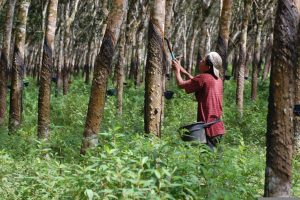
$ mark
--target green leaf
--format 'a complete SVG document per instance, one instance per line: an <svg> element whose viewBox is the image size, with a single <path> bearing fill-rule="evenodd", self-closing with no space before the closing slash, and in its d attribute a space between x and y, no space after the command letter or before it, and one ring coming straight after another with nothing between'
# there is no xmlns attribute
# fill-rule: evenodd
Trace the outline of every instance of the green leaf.
<svg viewBox="0 0 300 200"><path fill-rule="evenodd" d="M87 196L89 200L93 200L94 192L92 190L88 189L87 190L86 188L85 193Z"/></svg>

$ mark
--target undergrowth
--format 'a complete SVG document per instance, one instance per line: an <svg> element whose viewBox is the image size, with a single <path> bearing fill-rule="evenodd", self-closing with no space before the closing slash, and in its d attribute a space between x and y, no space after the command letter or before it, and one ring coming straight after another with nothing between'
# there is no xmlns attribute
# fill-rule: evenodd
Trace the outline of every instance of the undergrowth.
<svg viewBox="0 0 300 200"><path fill-rule="evenodd" d="M130 82L125 88L123 117L116 116L116 96L107 96L104 116L99 134L100 145L83 156L79 154L90 89L82 80L76 79L72 84L68 96L51 96L51 137L48 143L37 141L37 95L38 91L32 79L24 94L24 115L22 128L17 132L11 135L7 135L7 129L2 127L0 131L0 199L7 199L137 199L254 199L263 195L264 181L266 121L268 90L268 83L259 84L259 96L256 102L250 101L250 82L245 82L245 101L243 117L239 116L235 104L235 81L226 81L224 95L223 118L226 128L226 136L216 152L212 153L206 146L193 143L185 143L181 141L177 131L180 126L194 122L196 118L196 102L194 97L179 90L172 84L168 84L168 89L173 89L175 93L173 100L166 100L164 119L161 139L151 136L145 137L143 133L143 110L144 96L143 87L137 89ZM300 158L295 155L293 175L293 196L300 196Z"/></svg>

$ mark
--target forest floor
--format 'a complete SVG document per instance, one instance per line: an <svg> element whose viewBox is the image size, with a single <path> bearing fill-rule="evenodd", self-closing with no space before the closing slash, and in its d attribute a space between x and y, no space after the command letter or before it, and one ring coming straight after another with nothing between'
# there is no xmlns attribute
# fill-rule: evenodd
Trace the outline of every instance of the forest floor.
<svg viewBox="0 0 300 200"><path fill-rule="evenodd" d="M143 118L144 88L136 88L130 83L125 87L123 117L116 116L116 96L108 96L105 108L105 114L101 126L99 147L90 151L84 157L79 154L90 90L90 86L85 85L81 79L74 80L67 96L51 96L51 137L49 142L45 143L37 140L37 108L38 90L34 80L30 79L29 87L25 88L24 99L24 117L22 129L12 135L7 135L7 128L0 129L0 199L112 199L253 199L263 196L265 160L265 143L268 91L268 83L259 84L259 93L257 102L250 101L250 81L245 82L245 104L243 118L239 117L235 104L235 82L231 80L225 83L223 118L227 131L224 140L215 153L210 152L206 146L181 142L177 129L181 126L192 123L196 118L196 102L193 95L188 95L178 89L171 83L167 87L175 91L174 98L166 101L162 138L148 137L143 137ZM300 155L296 155L293 162L293 196L300 196Z"/></svg>

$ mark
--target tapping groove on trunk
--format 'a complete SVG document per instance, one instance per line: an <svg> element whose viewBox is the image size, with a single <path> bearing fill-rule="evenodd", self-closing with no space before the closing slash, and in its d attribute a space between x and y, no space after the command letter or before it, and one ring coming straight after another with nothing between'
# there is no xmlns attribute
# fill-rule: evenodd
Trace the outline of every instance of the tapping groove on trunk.
<svg viewBox="0 0 300 200"><path fill-rule="evenodd" d="M100 128L100 125L103 117L104 111L107 83L111 69L112 60L115 52L116 43L119 37L120 28L123 20L123 16L125 11L126 0L114 0L114 7L109 15L108 21L109 21L105 32L103 40L101 44L100 52L97 57L94 70L94 74L92 84L91 92L86 120L81 149L81 153L84 154L89 148L98 146L98 138L97 134Z"/></svg>
<svg viewBox="0 0 300 200"><path fill-rule="evenodd" d="M12 68L11 88L10 99L10 111L9 126L10 132L14 131L18 129L21 123L22 106L23 86L23 82L24 63L24 59L21 54L20 50L15 45L14 52L14 56Z"/></svg>
<svg viewBox="0 0 300 200"><path fill-rule="evenodd" d="M163 32L158 25L157 25L150 19L149 28L149 36L148 53L146 69L145 88L145 108L144 106L145 112L145 133L151 133L155 134L160 137L161 126L162 104L161 106L162 98L162 69L163 65L162 61L163 57Z"/></svg>
<svg viewBox="0 0 300 200"><path fill-rule="evenodd" d="M52 51L46 41L44 42L43 55L42 65L43 69L41 70L40 79L39 95L38 108L38 136L40 139L49 137L50 112L50 102L51 82L52 68L53 64L52 59Z"/></svg>
<svg viewBox="0 0 300 200"><path fill-rule="evenodd" d="M100 51L104 53L100 54L100 61L99 59L100 64L99 66L104 69L106 69L109 74L110 74L112 69L111 70L111 65L115 49L114 50L114 45L116 42L115 38L112 32L110 31L106 31L102 42L102 46Z"/></svg>
<svg viewBox="0 0 300 200"><path fill-rule="evenodd" d="M2 52L0 60L0 124L1 126L4 122L6 109L6 105L7 87L7 82L8 70L7 68L8 64L7 59L4 53Z"/></svg>
<svg viewBox="0 0 300 200"><path fill-rule="evenodd" d="M274 42L272 54L272 65L270 83L270 90L268 112L267 135L266 169L264 197L288 197L291 195L292 161L293 119L294 91L294 70L296 58L296 51L297 27L299 23L299 13L295 6L295 1L279 0L274 29Z"/></svg>

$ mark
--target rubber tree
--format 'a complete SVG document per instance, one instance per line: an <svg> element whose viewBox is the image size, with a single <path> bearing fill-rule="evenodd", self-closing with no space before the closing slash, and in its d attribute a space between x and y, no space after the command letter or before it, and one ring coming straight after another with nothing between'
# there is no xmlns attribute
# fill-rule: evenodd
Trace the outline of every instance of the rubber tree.
<svg viewBox="0 0 300 200"><path fill-rule="evenodd" d="M147 24L147 20L148 14L147 15L148 9L148 1L140 1L139 12L141 13L139 17L140 17L139 24L137 30L137 37L136 46L137 50L136 57L137 67L136 86L140 86L143 82L143 78L142 78L144 66L143 65L144 62L143 57L144 51L143 51L145 44L144 40L146 24Z"/></svg>
<svg viewBox="0 0 300 200"><path fill-rule="evenodd" d="M19 1L18 12L16 18L17 23L15 30L15 43L13 57L11 77L10 105L9 116L9 128L10 132L15 130L19 127L21 123L22 105L23 83L24 69L24 58L25 46L26 28L27 18L30 1L26 0Z"/></svg>
<svg viewBox="0 0 300 200"><path fill-rule="evenodd" d="M274 30L274 41L272 53L272 65L270 81L269 99L267 123L266 145L267 143L266 156L265 185L264 197L290 197L291 195L292 162L293 138L294 129L293 124L294 90L294 72L296 60L296 42L299 19L299 12L295 4L300 2L297 0L279 0L276 15Z"/></svg>
<svg viewBox="0 0 300 200"><path fill-rule="evenodd" d="M222 59L222 68L224 69L219 69L223 71L221 74L224 76L226 72L228 63L227 62L227 54L229 35L230 31L229 30L231 22L233 0L224 0L223 2L220 20L219 21L219 34L217 44L217 51L220 55Z"/></svg>
<svg viewBox="0 0 300 200"><path fill-rule="evenodd" d="M46 30L46 20L47 10L49 2L48 0L42 2L42 26L41 30L42 34L42 39L40 43L40 47L39 61L38 65L34 66L38 69L36 69L37 73L37 85L39 85L40 79L40 73L43 63L43 53L44 45Z"/></svg>
<svg viewBox="0 0 300 200"><path fill-rule="evenodd" d="M55 31L56 29L57 14L58 0L50 0L48 5L47 12L46 31L43 50L42 68L41 69L39 88L38 111L38 137L41 139L48 139L50 133L49 129L50 119L50 105L51 83L52 72L54 68L53 60L54 48Z"/></svg>
<svg viewBox="0 0 300 200"><path fill-rule="evenodd" d="M173 0L166 0L166 5L165 22L165 28L164 33L165 31L165 37L169 39L171 38L172 31L171 27L172 29L172 14ZM166 73L169 74L171 73L170 67L171 67L170 57L169 53L165 62L166 66Z"/></svg>
<svg viewBox="0 0 300 200"><path fill-rule="evenodd" d="M300 105L300 25L298 25L298 32L297 51L297 62L295 70L295 100L294 104L296 105ZM296 115L294 119L294 154L298 153L300 150L300 116L298 116ZM300 2L298 5L298 11L300 11Z"/></svg>
<svg viewBox="0 0 300 200"><path fill-rule="evenodd" d="M151 12L149 24L148 41L148 51L146 68L145 75L145 90L144 113L144 128L146 133L150 133L154 134L159 137L161 136L161 125L162 107L165 105L162 105L163 91L162 85L163 67L163 51L164 33L165 11L165 0L153 0L151 6Z"/></svg>
<svg viewBox="0 0 300 200"><path fill-rule="evenodd" d="M125 53L126 37L126 29L127 17L127 13L128 12L124 13L124 17L123 22L121 28L120 38L119 47L119 60L116 66L115 73L116 73L117 91L117 112L118 116L122 116L123 106L123 101L124 83L125 79L124 68L126 64L126 60L125 59L126 57Z"/></svg>
<svg viewBox="0 0 300 200"><path fill-rule="evenodd" d="M247 45L247 37L248 23L250 15L252 0L244 0L244 9L242 23L242 27L240 39L239 44L239 52L238 71L237 83L236 96L236 102L239 113L242 115L243 111L244 85L245 67L246 63L246 59L247 51L246 53Z"/></svg>
<svg viewBox="0 0 300 200"><path fill-rule="evenodd" d="M3 42L1 53L0 62L0 125L4 124L6 109L6 105L7 87L7 83L8 73L10 66L10 48L11 40L12 28L14 12L15 8L16 0L9 0L7 10L4 27Z"/></svg>
<svg viewBox="0 0 300 200"><path fill-rule="evenodd" d="M114 55L116 44L118 40L121 26L123 19L124 14L127 7L127 0L113 0L113 6L112 11L109 13L107 26L103 40L101 46L100 52L97 57L95 65L94 74L92 84L91 93L89 101L88 109L84 131L82 144L81 151L84 154L88 148L97 146L98 142L98 138L97 134L99 130L101 121L103 117L105 102L105 98L107 86L107 82L111 71L112 60Z"/></svg>

